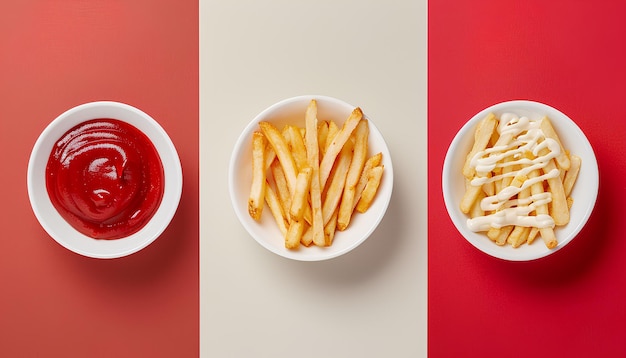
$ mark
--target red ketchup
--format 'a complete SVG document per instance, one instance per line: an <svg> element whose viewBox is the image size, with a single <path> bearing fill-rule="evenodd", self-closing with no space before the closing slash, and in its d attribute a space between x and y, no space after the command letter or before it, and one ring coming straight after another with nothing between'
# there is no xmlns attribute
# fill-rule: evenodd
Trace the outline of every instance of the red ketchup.
<svg viewBox="0 0 626 358"><path fill-rule="evenodd" d="M55 143L48 161L46 171L46 185L52 203L59 213L70 225L83 234L96 239L118 239L139 231L152 218L162 199L164 184L164 172L158 152L147 136L130 124L115 119L96 119L81 123L68 131Z"/></svg>

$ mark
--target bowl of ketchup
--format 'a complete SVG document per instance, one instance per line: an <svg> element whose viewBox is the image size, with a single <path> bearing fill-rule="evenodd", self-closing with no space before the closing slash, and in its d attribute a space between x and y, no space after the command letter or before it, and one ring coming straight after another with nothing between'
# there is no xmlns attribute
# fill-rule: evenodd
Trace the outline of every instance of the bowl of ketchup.
<svg viewBox="0 0 626 358"><path fill-rule="evenodd" d="M115 258L130 255L149 245L166 229L177 210L182 191L182 169L175 146L163 128L148 114L132 106L120 102L100 101L83 104L68 110L56 118L45 128L34 145L29 162L27 179L29 199L35 215L46 232L62 246L76 253L92 258Z"/></svg>

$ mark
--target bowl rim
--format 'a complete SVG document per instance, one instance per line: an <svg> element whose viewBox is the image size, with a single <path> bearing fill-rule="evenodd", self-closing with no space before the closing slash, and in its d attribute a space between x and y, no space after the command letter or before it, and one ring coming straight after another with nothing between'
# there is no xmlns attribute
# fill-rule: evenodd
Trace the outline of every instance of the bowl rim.
<svg viewBox="0 0 626 358"><path fill-rule="evenodd" d="M577 124L568 116L554 107L541 102L521 99L505 101L494 104L478 112L465 122L461 128L455 135L449 146L443 163L441 183L445 206L449 216L459 234L468 242L477 249L490 256L507 261L533 261L551 255L563 248L575 238L586 224L595 207L599 188L599 174L597 160L592 146L585 134ZM502 247L494 244L489 240L488 245L481 245L485 238L476 239L474 233L470 233L465 224L458 217L467 217L460 212L457 202L453 198L452 185L455 181L455 176L449 174L454 172L453 163L458 146L464 141L472 141L466 137L473 133L476 123L490 112L515 112L516 109L521 112L538 115L548 115L555 126L568 126L570 131L576 136L577 144L581 149L578 155L585 155L583 167L588 182L585 186L587 191L591 190L589 200L585 205L583 214L578 222L568 224L568 236L563 240L559 240L557 247L550 249L546 248L529 254L522 251L523 247L515 249L506 246ZM561 137L565 143L573 139Z"/></svg>
<svg viewBox="0 0 626 358"><path fill-rule="evenodd" d="M385 170L384 179L386 183L387 195L378 199L382 208L381 212L372 223L369 229L357 240L340 250L328 250L318 255L302 255L297 253L303 250L309 250L310 248L295 250L280 249L272 245L266 240L258 236L249 225L248 213L240 210L240 206L235 204L237 192L235 183L238 169L238 149L242 147L252 131L257 127L259 121L285 106L297 103L307 103L312 99L316 99L320 104L325 102L351 109L358 107L337 98L325 95L300 95L282 99L259 112L246 125L238 137L233 147L229 163L228 178L229 192L233 209L239 221L249 235L264 248L273 253L285 258L297 261L324 261L341 256L351 251L366 241L377 228L385 215L393 193L393 168L391 154L382 134L364 111L363 115L370 127L370 134L377 133L381 140ZM302 114L304 114L305 105L302 110Z"/></svg>
<svg viewBox="0 0 626 358"><path fill-rule="evenodd" d="M47 234L63 247L82 256L100 259L110 259L128 256L145 248L160 236L172 220L178 208L182 194L182 168L179 156L175 146L168 134L156 120L142 110L125 103L113 101L93 101L80 104L64 111L49 123L40 134L33 147L29 158L27 174L27 188L32 211ZM164 192L159 206L150 221L137 232L126 237L113 240L97 240L79 232L68 224L53 207L45 186L45 164L41 168L41 163L47 162L54 142L64 133L78 123L97 118L111 118L131 124L144 133L153 143L162 162L164 174Z"/></svg>

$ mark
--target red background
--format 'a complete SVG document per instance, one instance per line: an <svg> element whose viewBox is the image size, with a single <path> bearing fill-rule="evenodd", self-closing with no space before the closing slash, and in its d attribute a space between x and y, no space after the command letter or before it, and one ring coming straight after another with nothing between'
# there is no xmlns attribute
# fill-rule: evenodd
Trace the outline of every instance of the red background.
<svg viewBox="0 0 626 358"><path fill-rule="evenodd" d="M186 357L199 355L199 283L198 120L198 1L76 1L4 1L0 7L0 144L1 148L0 263L0 354L4 357L93 357L104 356L127 357ZM38 223L29 205L26 184L27 165L31 149L40 133L50 121L69 108L94 100L112 100L128 103L146 112L158 121L169 134L177 148L183 168L184 186L179 210L165 233L146 249L124 258L108 260L86 258L64 249L47 235Z"/></svg>
<svg viewBox="0 0 626 358"><path fill-rule="evenodd" d="M622 1L549 1L537 0L503 1L439 0L429 2L429 245L428 342L430 357L609 357L626 356L626 232L624 228L625 177L626 99L626 4ZM482 253L463 240L448 217L441 193L441 173L445 153L456 132L476 113L492 104L512 99L526 99L544 102L564 112L578 124L588 137L596 153L600 174L600 188L595 210L586 228L567 247L544 259L519 263L501 261Z"/></svg>

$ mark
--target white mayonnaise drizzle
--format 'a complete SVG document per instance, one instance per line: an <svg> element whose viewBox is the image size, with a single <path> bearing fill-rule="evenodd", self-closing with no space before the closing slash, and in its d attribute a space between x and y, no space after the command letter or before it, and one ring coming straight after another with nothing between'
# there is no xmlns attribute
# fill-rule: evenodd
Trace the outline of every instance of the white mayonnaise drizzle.
<svg viewBox="0 0 626 358"><path fill-rule="evenodd" d="M550 203L552 199L550 193L546 192L534 195L521 199L513 199L518 193L534 184L560 175L558 168L532 178L526 178L531 171L543 169L550 160L558 156L561 150L558 142L550 138L546 138L541 128L541 119L536 120L510 113L503 113L500 119L497 130L500 136L495 146L476 153L469 164L476 170L477 176L469 184L473 186L478 186L506 178L525 178L521 186L509 185L494 195L485 197L480 203L482 210L493 213L468 219L467 224L471 231L486 231L490 228L499 228L510 225L539 227L538 228L554 227L554 220L548 214L530 215L538 206ZM511 167L515 169L497 175L487 176L496 168L504 168ZM528 152L533 153L535 159L530 159L524 156ZM545 147L549 151L540 155Z"/></svg>

